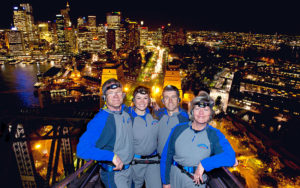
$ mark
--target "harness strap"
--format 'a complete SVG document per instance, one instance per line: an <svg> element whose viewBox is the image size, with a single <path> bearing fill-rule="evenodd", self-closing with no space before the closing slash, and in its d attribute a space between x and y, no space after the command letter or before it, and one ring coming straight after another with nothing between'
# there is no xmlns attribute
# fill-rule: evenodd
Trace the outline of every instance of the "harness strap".
<svg viewBox="0 0 300 188"><path fill-rule="evenodd" d="M183 166L179 164L175 161L173 161L173 165L177 167L181 170L181 172L185 174L192 179L194 179L194 175L193 175L197 168L198 167L191 166L193 167ZM207 174L204 173L202 176L204 180L204 182L202 183L200 181L200 185L201 184L207 184L209 180L209 176L208 178Z"/></svg>
<svg viewBox="0 0 300 188"><path fill-rule="evenodd" d="M157 150L156 152L155 150L152 154L145 156L135 154L134 157L140 159L146 159L153 158L157 156L158 156Z"/></svg>
<svg viewBox="0 0 300 188"><path fill-rule="evenodd" d="M104 163L99 163L104 170L108 172L112 172L117 170L112 170L116 167L113 165L112 165ZM130 164L126 164L128 165L123 165L122 171L123 170L127 170L130 166Z"/></svg>
<svg viewBox="0 0 300 188"><path fill-rule="evenodd" d="M181 170L183 170L189 173L194 173L196 171L197 167L191 166L192 167L187 166L183 166L179 164L175 161L173 161L173 165L176 166Z"/></svg>
<svg viewBox="0 0 300 188"><path fill-rule="evenodd" d="M138 160L134 159L130 164L132 165L139 164L158 164L161 162L158 160Z"/></svg>

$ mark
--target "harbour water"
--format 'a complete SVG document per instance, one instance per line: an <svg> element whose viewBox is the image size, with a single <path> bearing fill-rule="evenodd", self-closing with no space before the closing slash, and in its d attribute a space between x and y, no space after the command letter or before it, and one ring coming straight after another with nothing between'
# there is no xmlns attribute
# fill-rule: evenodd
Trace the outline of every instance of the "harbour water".
<svg viewBox="0 0 300 188"><path fill-rule="evenodd" d="M39 106L38 98L34 94L34 88L33 86L37 80L37 74L45 72L53 65L49 64L28 64L28 65L20 63L16 65L12 65L6 64L0 66L0 97L1 105L0 110L12 110L16 109L16 110L20 107L26 107Z"/></svg>

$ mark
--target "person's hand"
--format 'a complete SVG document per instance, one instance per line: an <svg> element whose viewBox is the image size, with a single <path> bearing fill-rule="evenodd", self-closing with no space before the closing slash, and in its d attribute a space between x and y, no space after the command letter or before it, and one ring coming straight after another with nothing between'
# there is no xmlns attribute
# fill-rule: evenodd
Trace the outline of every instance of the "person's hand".
<svg viewBox="0 0 300 188"><path fill-rule="evenodd" d="M232 166L234 167L238 166L239 163L237 159L235 159L235 164Z"/></svg>
<svg viewBox="0 0 300 188"><path fill-rule="evenodd" d="M201 163L202 162L200 162L194 174L194 179L193 181L198 185L200 184L200 180L202 184L203 182L203 177L204 169Z"/></svg>
<svg viewBox="0 0 300 188"><path fill-rule="evenodd" d="M171 188L171 185L169 184L163 184L163 188Z"/></svg>
<svg viewBox="0 0 300 188"><path fill-rule="evenodd" d="M122 170L123 166L123 163L119 157L118 155L117 157L116 153L112 161L112 162L115 166L116 167L112 169L114 170Z"/></svg>

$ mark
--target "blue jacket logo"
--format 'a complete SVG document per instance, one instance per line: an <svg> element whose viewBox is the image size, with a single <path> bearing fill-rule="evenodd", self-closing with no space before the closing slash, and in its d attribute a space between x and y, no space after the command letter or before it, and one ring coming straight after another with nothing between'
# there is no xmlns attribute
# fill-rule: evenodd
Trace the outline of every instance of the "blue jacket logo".
<svg viewBox="0 0 300 188"><path fill-rule="evenodd" d="M152 120L152 125L155 126L156 126L158 122L159 121L155 120L153 122Z"/></svg>
<svg viewBox="0 0 300 188"><path fill-rule="evenodd" d="M199 148L208 149L208 146L204 144L199 144L197 145Z"/></svg>

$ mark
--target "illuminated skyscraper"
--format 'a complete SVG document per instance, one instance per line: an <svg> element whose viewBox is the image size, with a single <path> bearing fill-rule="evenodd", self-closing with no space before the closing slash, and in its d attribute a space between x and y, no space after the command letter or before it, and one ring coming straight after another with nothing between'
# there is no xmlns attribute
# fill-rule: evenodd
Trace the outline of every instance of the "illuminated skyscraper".
<svg viewBox="0 0 300 188"><path fill-rule="evenodd" d="M13 15L13 19L14 25L15 26L17 30L22 32L24 37L25 49L28 50L30 49L32 43L36 40L34 32L34 20L32 12L32 8L30 4L20 4L20 7L14 7Z"/></svg>
<svg viewBox="0 0 300 188"><path fill-rule="evenodd" d="M95 24L92 28L87 25L87 26L81 25L83 26L78 27L77 39L78 43L78 51L81 52L99 52L102 50L106 50L107 48L106 37L106 30L103 24L96 27Z"/></svg>
<svg viewBox="0 0 300 188"><path fill-rule="evenodd" d="M90 31L96 32L97 28L96 27L96 16L88 16L88 26Z"/></svg>
<svg viewBox="0 0 300 188"><path fill-rule="evenodd" d="M162 28L158 28L156 38L156 42L157 44L155 45L161 45L162 43Z"/></svg>
<svg viewBox="0 0 300 188"><path fill-rule="evenodd" d="M159 27L157 31L148 31L148 40L154 44L152 45L161 46L162 42L162 28Z"/></svg>
<svg viewBox="0 0 300 188"><path fill-rule="evenodd" d="M108 29L120 30L118 29L120 29L121 17L121 12L110 12L112 13L107 13L106 17Z"/></svg>
<svg viewBox="0 0 300 188"><path fill-rule="evenodd" d="M77 28L81 27L86 26L86 22L85 17L79 17L77 20Z"/></svg>
<svg viewBox="0 0 300 188"><path fill-rule="evenodd" d="M61 15L63 15L64 19L65 28L66 27L71 27L72 25L69 14L70 9L69 4L67 1L66 7L65 9L61 9Z"/></svg>
<svg viewBox="0 0 300 188"><path fill-rule="evenodd" d="M27 34L30 42L34 41L35 39L36 41L36 38L34 34L35 30L34 32L34 19L31 5L27 3L28 4L20 4L21 7L25 10L26 14L25 13L26 23L26 27L27 33L25 34L26 37L26 34Z"/></svg>
<svg viewBox="0 0 300 188"><path fill-rule="evenodd" d="M138 27L138 23L133 21L129 21L128 23L129 23L127 32L128 34L128 45L129 49L135 49L135 48L140 46L140 35Z"/></svg>
<svg viewBox="0 0 300 188"><path fill-rule="evenodd" d="M15 29L11 29L13 30L7 32L7 37L9 45L9 53L12 55L24 55L24 45L22 32Z"/></svg>
<svg viewBox="0 0 300 188"><path fill-rule="evenodd" d="M22 9L18 7L14 7L13 18L14 25L17 29L18 30L24 32L26 32L26 12Z"/></svg>
<svg viewBox="0 0 300 188"><path fill-rule="evenodd" d="M65 28L64 25L65 27L64 19L63 15L59 14L57 14L56 17L56 25L57 41L57 47L56 51L59 53L66 53L66 44L64 28Z"/></svg>
<svg viewBox="0 0 300 188"><path fill-rule="evenodd" d="M144 46L147 45L148 39L148 27L139 27L140 37L140 46Z"/></svg>
<svg viewBox="0 0 300 188"><path fill-rule="evenodd" d="M78 51L80 52L89 51L89 32L86 27L85 28L82 24L79 28L78 26L77 39Z"/></svg>
<svg viewBox="0 0 300 188"><path fill-rule="evenodd" d="M112 13L107 13L106 17L107 23L108 32L107 35L107 47L110 49L118 49L121 45L120 29L121 21L121 12L110 12ZM115 39L113 39L112 40L113 34ZM109 48L112 47L114 48ZM112 31L113 30L115 31Z"/></svg>
<svg viewBox="0 0 300 188"><path fill-rule="evenodd" d="M0 53L2 53L6 54L8 49L7 47L6 32L5 30L0 30Z"/></svg>
<svg viewBox="0 0 300 188"><path fill-rule="evenodd" d="M49 23L47 22L40 22L38 25L38 31L40 40L45 40L50 43L54 42L53 41L53 37L49 29Z"/></svg>
<svg viewBox="0 0 300 188"><path fill-rule="evenodd" d="M68 53L77 53L76 40L75 32L73 27L68 27L63 31L65 31L65 35L66 51Z"/></svg>
<svg viewBox="0 0 300 188"><path fill-rule="evenodd" d="M98 33L98 37L100 44L101 48L100 46L100 50L104 50L107 49L107 44L105 34L106 34L106 30L104 25L102 24L101 24L97 27Z"/></svg>

